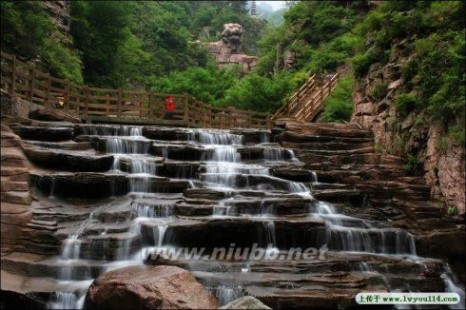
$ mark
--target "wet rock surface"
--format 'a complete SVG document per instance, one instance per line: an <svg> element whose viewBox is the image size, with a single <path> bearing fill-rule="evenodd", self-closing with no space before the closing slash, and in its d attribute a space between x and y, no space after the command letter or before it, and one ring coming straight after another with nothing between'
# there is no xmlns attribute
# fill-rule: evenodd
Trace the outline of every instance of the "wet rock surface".
<svg viewBox="0 0 466 310"><path fill-rule="evenodd" d="M77 117L69 114L63 111L58 110L54 110L42 108L35 110L31 111L28 116L31 119L43 121L60 122L82 123L81 122L81 120Z"/></svg>
<svg viewBox="0 0 466 310"><path fill-rule="evenodd" d="M329 308L354 306L353 296L362 290L381 291L416 289L428 292L446 291L450 272L442 260L427 257L434 257L457 262L464 256L464 232L459 225L445 220L443 208L429 199L429 188L421 178L404 175L403 158L375 153L369 133L352 124L299 124L288 122L278 124L273 132L261 130L205 130L148 126L98 125L83 124L65 125L68 140L48 138L57 134L54 126L27 122L14 129L41 127L35 140L22 140L11 131L2 131L2 254L2 269L11 283L1 282L10 290L31 293L46 292L47 307L83 307L86 293L93 280L116 268L135 265L106 284L93 285L96 301L111 307L122 304L108 288L114 288L129 300L140 305L153 298L154 306L168 302L175 307L186 308L194 299L174 289L175 300L163 295L173 287L156 274L148 280L143 265L165 265L181 267L191 271L199 282L219 300L210 306L220 306L246 295L252 295L270 308ZM277 259L235 257L235 250L255 247L270 255L284 255ZM189 257L189 251L203 248L207 259ZM301 254L311 246L317 252L312 258L304 258ZM177 257L170 256L169 250L188 249ZM220 246L225 252L223 256L210 257ZM292 248L299 248L294 256L287 257ZM170 280L173 274L161 272L165 276Z"/></svg>
<svg viewBox="0 0 466 310"><path fill-rule="evenodd" d="M216 300L195 278L191 273L178 267L161 265L163 266L144 266L128 267L108 272L97 278L88 290L86 301L86 308L89 309L162 309L173 308L180 309L184 308L195 309L215 309L218 305Z"/></svg>
<svg viewBox="0 0 466 310"><path fill-rule="evenodd" d="M112 155L96 155L91 152L84 152L80 153L76 152L70 152L68 153L61 150L53 150L44 148L28 146L23 148L25 154L31 162L41 167L46 168L60 169L64 171L76 171L99 172L108 171L113 164L114 158Z"/></svg>

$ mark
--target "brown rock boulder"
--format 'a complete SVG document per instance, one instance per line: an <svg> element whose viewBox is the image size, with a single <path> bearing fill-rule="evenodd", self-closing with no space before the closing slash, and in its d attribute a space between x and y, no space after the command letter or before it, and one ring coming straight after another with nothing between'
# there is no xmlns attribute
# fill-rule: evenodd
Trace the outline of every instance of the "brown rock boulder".
<svg viewBox="0 0 466 310"><path fill-rule="evenodd" d="M212 309L218 307L218 303L214 296L207 291L195 278L191 273L178 267L161 265L159 266L145 266L132 266L114 270L106 273L97 278L90 287L87 294L85 308L88 309L165 309L169 308L174 309Z"/></svg>
<svg viewBox="0 0 466 310"><path fill-rule="evenodd" d="M78 117L65 112L65 111L55 109L55 110L41 108L36 110L31 111L28 115L30 119L45 121L58 122L62 122L64 121L74 123L81 123L81 121Z"/></svg>

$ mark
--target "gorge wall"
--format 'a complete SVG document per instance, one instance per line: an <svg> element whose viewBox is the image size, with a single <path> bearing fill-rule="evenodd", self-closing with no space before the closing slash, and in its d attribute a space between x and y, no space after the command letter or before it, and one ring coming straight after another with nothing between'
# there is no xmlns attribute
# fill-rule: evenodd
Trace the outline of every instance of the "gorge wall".
<svg viewBox="0 0 466 310"><path fill-rule="evenodd" d="M70 15L70 1L41 1L42 4L49 14L54 24L58 29L64 33L69 33L71 20Z"/></svg>
<svg viewBox="0 0 466 310"><path fill-rule="evenodd" d="M382 64L378 62L371 65L366 76L359 80L353 93L354 110L351 121L360 124L362 128L371 130L374 134L376 149L385 153L407 157L405 168L414 174L424 176L426 182L431 188L431 197L444 202L447 210L457 210L460 216L464 218L465 210L465 147L454 143L444 137L444 129L442 125L429 120L428 115L414 111L405 116L401 116L394 103L394 98L401 92L405 82L402 76L402 66L413 56L408 47L415 39L409 38L400 41L394 45L388 63Z"/></svg>

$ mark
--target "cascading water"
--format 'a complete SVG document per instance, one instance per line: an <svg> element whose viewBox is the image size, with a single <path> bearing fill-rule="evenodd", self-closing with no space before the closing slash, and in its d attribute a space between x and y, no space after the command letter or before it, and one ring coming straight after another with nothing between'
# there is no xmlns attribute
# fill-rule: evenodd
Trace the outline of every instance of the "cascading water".
<svg viewBox="0 0 466 310"><path fill-rule="evenodd" d="M266 240L267 248L276 248L277 244L276 242L276 238L275 223L272 221L268 221L264 223L266 234Z"/></svg>
<svg viewBox="0 0 466 310"><path fill-rule="evenodd" d="M209 194L220 193L213 199L205 199L205 204L213 204L210 214L203 210L202 221L191 220L201 227L203 222L242 219L247 223L259 223L260 238L267 251L277 251L277 239L282 247L284 237L280 233L281 225L276 225L277 219L287 223L288 218L282 215L289 209L296 209L292 215L304 220L320 220L324 222L325 232L315 240L320 244L327 244L330 251L343 255L377 255L393 259L417 258L413 236L404 230L387 227L381 223L344 215L338 212L340 207L314 199L307 184L286 180L273 176L272 170L285 164L292 166L299 163L292 152L270 143L268 131L260 133L257 145L247 145L242 135L219 130L205 130L183 129L188 132L185 144L203 151L203 157L189 162L199 166L194 173L187 173L184 166L177 166L174 171L175 179L191 177L188 181L193 189L207 189ZM56 259L64 266L58 278L63 281L63 285L75 282L76 288L59 291L53 295L48 308L82 308L87 287L96 275L114 268L143 263L155 248L176 247L173 225L185 220L195 208L190 205L183 210L183 203L194 203L205 198L189 197L187 192L175 194L154 192L152 184L162 174L167 172L159 168L154 156L150 154L153 141L143 136L142 127L122 126L112 126L95 128L83 126L82 134L100 135L106 144L106 152L115 156L111 173L125 175L129 178L130 192L121 203L117 198L114 203L97 208L92 215L64 239L61 255ZM211 289L222 305L246 294L241 285L218 281ZM357 272L377 274L376 269L366 261L357 261L352 268ZM446 272L442 277L447 291L465 293ZM243 261L235 271L248 276L254 272L254 262ZM163 142L160 146L160 153L166 162L170 161L170 143ZM318 184L317 174L313 174L311 184ZM389 281L384 278L387 289L391 289ZM296 205L289 203L290 198L296 200ZM97 271L89 266L99 266ZM187 213L179 215L180 209ZM309 233L303 229L302 234ZM200 209L208 207L201 205Z"/></svg>

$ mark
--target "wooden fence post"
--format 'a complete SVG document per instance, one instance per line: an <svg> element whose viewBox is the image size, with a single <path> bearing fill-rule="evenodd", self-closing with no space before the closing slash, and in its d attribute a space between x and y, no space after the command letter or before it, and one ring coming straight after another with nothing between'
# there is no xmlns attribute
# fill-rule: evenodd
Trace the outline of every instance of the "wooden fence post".
<svg viewBox="0 0 466 310"><path fill-rule="evenodd" d="M85 116L88 117L89 115L89 88L88 86L84 86L85 88Z"/></svg>
<svg viewBox="0 0 466 310"><path fill-rule="evenodd" d="M154 117L154 107L153 102L154 102L153 98L153 94L152 93L148 93L149 106L148 107L149 111L148 112L148 117L151 119L155 118Z"/></svg>
<svg viewBox="0 0 466 310"><path fill-rule="evenodd" d="M117 118L121 118L121 113L122 97L122 92L121 88L118 88L118 93L117 110Z"/></svg>
<svg viewBox="0 0 466 310"><path fill-rule="evenodd" d="M69 107L70 101L70 82L69 80L65 80L65 92L63 100L64 100L64 105L65 111L69 112L70 110L70 105Z"/></svg>
<svg viewBox="0 0 466 310"><path fill-rule="evenodd" d="M208 107L208 118L207 127L212 128L213 126L214 121L212 115L212 107L210 104Z"/></svg>
<svg viewBox="0 0 466 310"><path fill-rule="evenodd" d="M11 69L11 86L10 95L13 96L14 96L15 92L16 76L16 55L13 55L12 61L11 64L12 68Z"/></svg>
<svg viewBox="0 0 466 310"><path fill-rule="evenodd" d="M184 113L183 120L184 124L188 127L190 127L189 124L189 111L188 100L188 96L186 95L184 95Z"/></svg>
<svg viewBox="0 0 466 310"><path fill-rule="evenodd" d="M78 85L76 85L76 113L78 118L80 118L81 109L80 94L79 90L80 86Z"/></svg>
<svg viewBox="0 0 466 310"><path fill-rule="evenodd" d="M34 89L34 85L35 71L35 67L33 66L32 65L29 71L30 79L30 86L28 99L32 104L33 99Z"/></svg>
<svg viewBox="0 0 466 310"><path fill-rule="evenodd" d="M47 80L46 93L46 97L44 102L44 106L47 108L51 108L50 99L50 86L51 88L50 76L51 75L47 74Z"/></svg>

